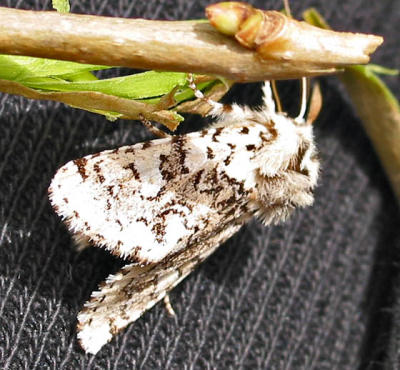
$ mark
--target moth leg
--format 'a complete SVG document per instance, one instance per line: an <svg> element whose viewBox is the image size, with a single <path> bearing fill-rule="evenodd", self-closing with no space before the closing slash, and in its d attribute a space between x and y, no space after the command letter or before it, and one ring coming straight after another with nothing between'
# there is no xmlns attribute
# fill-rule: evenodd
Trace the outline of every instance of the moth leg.
<svg viewBox="0 0 400 370"><path fill-rule="evenodd" d="M176 314L174 310L170 301L169 294L166 294L164 298L164 301L165 307L169 315L173 317L177 315Z"/></svg>
<svg viewBox="0 0 400 370"><path fill-rule="evenodd" d="M152 133L157 136L161 138L167 138L173 136L168 134L167 133L151 124L151 122L142 115L140 115L140 119L143 125Z"/></svg>
<svg viewBox="0 0 400 370"><path fill-rule="evenodd" d="M322 96L319 84L318 82L314 84L311 95L309 107L306 122L307 126L308 125L312 124L316 119L321 109L322 105Z"/></svg>
<svg viewBox="0 0 400 370"><path fill-rule="evenodd" d="M281 102L277 89L276 81L274 80L272 80L271 83L272 91L274 99L276 104L276 108L277 112L281 112L283 111Z"/></svg>
<svg viewBox="0 0 400 370"><path fill-rule="evenodd" d="M74 239L74 244L78 252L81 252L86 249L93 245L92 244L90 241L89 237L88 237L82 233L76 233L72 235L73 241Z"/></svg>
<svg viewBox="0 0 400 370"><path fill-rule="evenodd" d="M201 99L206 99L204 95L197 87L194 81L194 78L192 73L189 73L187 78L188 80L189 86L192 90L196 98Z"/></svg>
<svg viewBox="0 0 400 370"><path fill-rule="evenodd" d="M305 116L307 105L307 91L308 81L306 77L301 78L301 104L300 111L298 115L294 120L295 122L300 123L304 123L305 121Z"/></svg>
<svg viewBox="0 0 400 370"><path fill-rule="evenodd" d="M188 76L189 87L192 89L196 98L201 99L207 102L212 108L208 114L209 115L215 116L219 116L223 114L226 110L226 106L223 104L215 101L204 96L204 95L197 87L194 81L193 74L190 73Z"/></svg>

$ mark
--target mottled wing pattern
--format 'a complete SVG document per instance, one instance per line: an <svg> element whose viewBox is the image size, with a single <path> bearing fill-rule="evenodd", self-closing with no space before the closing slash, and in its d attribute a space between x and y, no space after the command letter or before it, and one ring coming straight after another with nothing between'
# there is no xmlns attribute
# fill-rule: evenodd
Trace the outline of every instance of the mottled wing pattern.
<svg viewBox="0 0 400 370"><path fill-rule="evenodd" d="M240 229L240 224L233 224L228 226L220 232L199 243L177 253L160 262L142 266L138 264L125 265L116 275L110 275L98 292L94 292L90 301L86 303L85 307L78 316L78 337L81 345L85 351L94 354L118 332L141 316L145 311L153 306L190 273L194 270L197 265L214 252L217 247Z"/></svg>
<svg viewBox="0 0 400 370"><path fill-rule="evenodd" d="M71 230L80 236L89 239L93 244L104 246L114 254L142 262L156 262L186 247L206 239L241 216L245 217L253 211L248 208L249 197L256 187L256 165L252 159L262 145L270 139L271 134L264 125L246 122L246 125L236 125L214 128L186 135L150 141L88 156L68 163L57 172L50 189L50 198L57 212L65 218Z"/></svg>

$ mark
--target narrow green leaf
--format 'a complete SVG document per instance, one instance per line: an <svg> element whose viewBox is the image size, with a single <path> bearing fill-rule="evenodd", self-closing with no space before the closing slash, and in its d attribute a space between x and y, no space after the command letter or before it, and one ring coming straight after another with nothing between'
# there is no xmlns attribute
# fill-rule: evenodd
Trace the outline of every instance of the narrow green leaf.
<svg viewBox="0 0 400 370"><path fill-rule="evenodd" d="M399 71L396 69L392 69L382 66L370 63L371 64L369 64L365 66L366 70L365 72L367 73L372 72L372 74L379 74L386 75L395 76L399 74Z"/></svg>
<svg viewBox="0 0 400 370"><path fill-rule="evenodd" d="M84 64L40 58L5 55L0 54L0 91L21 95L35 99L47 99L60 101L75 107L104 115L112 121L118 118L131 119L138 119L142 116L160 122L173 131L184 118L170 109L175 107L178 112L182 103L196 100L192 89L188 87L187 73L150 71L127 76L118 77L99 80L91 71L111 68L106 66ZM206 80L206 82L198 83L198 89L203 90L213 89L218 80ZM197 105L184 105L187 112L203 114L205 108ZM222 90L218 88L220 99Z"/></svg>
<svg viewBox="0 0 400 370"><path fill-rule="evenodd" d="M30 78L47 77L61 77L86 72L110 68L111 67L97 65L85 64L41 58L28 57L22 56L16 56L0 54L0 79L6 79L6 80L22 82Z"/></svg>
<svg viewBox="0 0 400 370"><path fill-rule="evenodd" d="M327 23L320 13L314 8L310 8L303 12L303 17L306 22L314 26L325 29L331 29L331 28Z"/></svg>
<svg viewBox="0 0 400 370"><path fill-rule="evenodd" d="M74 73L62 75L61 77L66 80L69 81L73 82L77 82L82 81L80 82L87 81L94 81L98 79L96 76L89 71L84 71L82 72Z"/></svg>
<svg viewBox="0 0 400 370"><path fill-rule="evenodd" d="M343 73L338 76L345 86L350 96L354 106L372 143L386 173L391 183L393 189L400 203L400 105L398 101L387 86L376 74L397 75L399 71L372 64L364 66L358 65L345 68ZM320 14L314 9L310 9L303 14L306 21L316 26L326 28L330 28Z"/></svg>
<svg viewBox="0 0 400 370"><path fill-rule="evenodd" d="M30 79L22 82L28 87L42 90L59 91L96 91L111 95L132 99L141 99L161 96L168 93L177 86L182 87L187 84L186 73L172 72L162 72L150 71L144 73L101 80L85 81L68 81L61 79L46 80Z"/></svg>
<svg viewBox="0 0 400 370"><path fill-rule="evenodd" d="M52 0L52 5L54 9L61 13L69 13L70 11L70 7L69 0Z"/></svg>
<svg viewBox="0 0 400 370"><path fill-rule="evenodd" d="M372 142L374 147L391 182L394 191L400 202L400 106L398 101L381 79L370 70L363 66L354 66L346 69L340 78L345 85L350 95L357 112L361 118L365 129Z"/></svg>

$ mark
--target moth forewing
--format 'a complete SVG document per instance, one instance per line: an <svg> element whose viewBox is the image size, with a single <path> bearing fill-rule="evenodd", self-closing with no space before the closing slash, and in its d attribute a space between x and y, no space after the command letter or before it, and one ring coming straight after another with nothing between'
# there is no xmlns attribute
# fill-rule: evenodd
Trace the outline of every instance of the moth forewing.
<svg viewBox="0 0 400 370"><path fill-rule="evenodd" d="M66 219L71 231L89 239L96 245L104 246L114 254L144 263L157 262L197 241L206 238L209 233L234 219L247 202L246 196L255 186L255 162L250 160L254 154L250 149L262 144L261 136L268 138L268 131L262 126L251 123L246 127L250 134L240 135L242 127L238 125L213 128L197 133L158 140L105 152L70 162L59 170L51 185L51 199L58 213ZM244 136L232 145L231 136Z"/></svg>
<svg viewBox="0 0 400 370"><path fill-rule="evenodd" d="M224 241L235 233L254 214L266 224L283 220L297 207L311 204L313 200L312 190L316 184L319 166L314 145L311 125L296 121L276 111L269 83L264 85L264 104L258 111L236 105L228 107L216 102L209 102L213 107L211 114L217 118L214 126L200 132L166 138L104 152L70 162L58 171L50 187L50 198L57 212L66 219L71 231L99 246L104 246L114 254L138 262L127 266L114 276L110 276L99 292L95 292L78 317L79 338L84 349L93 354L118 331L137 318L161 299Z"/></svg>

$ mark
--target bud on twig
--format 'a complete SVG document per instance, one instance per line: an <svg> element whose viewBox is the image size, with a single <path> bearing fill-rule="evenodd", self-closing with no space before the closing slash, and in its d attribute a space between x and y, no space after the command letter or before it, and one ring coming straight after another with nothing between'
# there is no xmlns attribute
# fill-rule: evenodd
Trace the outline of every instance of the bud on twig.
<svg viewBox="0 0 400 370"><path fill-rule="evenodd" d="M211 24L224 34L234 36L237 41L245 47L256 51L261 58L268 60L278 60L283 62L294 61L310 66L339 67L344 65L368 63L370 54L383 42L383 38L378 36L355 33L336 32L331 30L327 30L312 26L307 23L294 20L277 11L266 11L253 8L251 5L239 2L224 2L208 6L206 12Z"/></svg>

